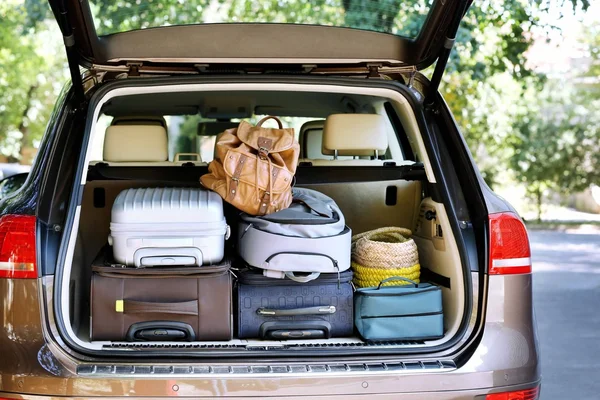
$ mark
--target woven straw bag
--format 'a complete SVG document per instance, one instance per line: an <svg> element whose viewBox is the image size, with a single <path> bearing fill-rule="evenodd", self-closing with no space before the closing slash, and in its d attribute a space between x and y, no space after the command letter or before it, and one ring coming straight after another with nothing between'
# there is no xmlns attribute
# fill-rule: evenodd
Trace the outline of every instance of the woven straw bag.
<svg viewBox="0 0 600 400"><path fill-rule="evenodd" d="M419 283L420 269L417 247L411 236L412 232L408 229L396 227L385 227L355 235L352 239L352 267L354 271L354 284L358 287L370 287L377 286L385 279L396 276L407 278ZM385 282L384 286L400 285L407 284L404 280Z"/></svg>

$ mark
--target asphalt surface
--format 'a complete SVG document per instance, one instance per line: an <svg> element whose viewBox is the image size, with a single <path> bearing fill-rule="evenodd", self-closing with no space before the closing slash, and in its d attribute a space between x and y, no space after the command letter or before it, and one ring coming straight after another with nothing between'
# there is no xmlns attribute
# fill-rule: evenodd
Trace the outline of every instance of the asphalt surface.
<svg viewBox="0 0 600 400"><path fill-rule="evenodd" d="M542 365L542 400L587 399L600 399L600 232L576 233L553 231L530 231L534 277L534 301L541 349Z"/></svg>

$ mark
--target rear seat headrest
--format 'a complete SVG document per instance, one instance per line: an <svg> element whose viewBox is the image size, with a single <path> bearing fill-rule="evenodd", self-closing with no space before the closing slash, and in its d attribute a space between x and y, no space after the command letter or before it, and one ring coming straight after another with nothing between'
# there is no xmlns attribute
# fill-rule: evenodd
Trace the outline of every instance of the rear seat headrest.
<svg viewBox="0 0 600 400"><path fill-rule="evenodd" d="M376 114L332 114L326 119L323 132L323 136L322 153L326 155L334 155L337 150L337 155L346 156L372 156L376 154L381 155L385 153L388 147L388 143L385 120L383 116Z"/></svg>
<svg viewBox="0 0 600 400"><path fill-rule="evenodd" d="M162 116L119 116L112 119L111 125L159 125L167 128L166 119Z"/></svg>
<svg viewBox="0 0 600 400"><path fill-rule="evenodd" d="M322 133L325 120L314 120L306 122L301 126L299 134L299 142L301 147L300 154L300 158L320 158L322 155L321 151L322 143Z"/></svg>
<svg viewBox="0 0 600 400"><path fill-rule="evenodd" d="M157 124L138 125L124 124L122 125L112 125L107 128L104 142L103 155L103 160L109 162L163 162L168 160L168 145L167 132L164 126Z"/></svg>

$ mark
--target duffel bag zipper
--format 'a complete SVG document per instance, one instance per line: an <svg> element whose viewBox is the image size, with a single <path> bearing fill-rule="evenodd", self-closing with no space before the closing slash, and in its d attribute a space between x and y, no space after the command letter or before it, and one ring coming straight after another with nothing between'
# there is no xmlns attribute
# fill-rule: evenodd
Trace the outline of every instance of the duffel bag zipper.
<svg viewBox="0 0 600 400"><path fill-rule="evenodd" d="M341 271L339 280L336 272L334 277L323 277L323 274L315 280L303 283L300 283L287 279L263 278L263 274L256 274L256 276L248 276L248 274L241 273L238 281L242 284L260 286L287 286L292 285L296 286L315 285L345 283L352 283L352 276L348 276L349 274L345 274Z"/></svg>
<svg viewBox="0 0 600 400"><path fill-rule="evenodd" d="M177 269L161 270L145 268L141 269L129 268L120 268L93 266L92 271L102 276L125 278L163 278L187 276L198 276L207 277L224 275L229 273L229 269L226 267L220 267L216 268L206 267L194 268L193 272L188 269Z"/></svg>

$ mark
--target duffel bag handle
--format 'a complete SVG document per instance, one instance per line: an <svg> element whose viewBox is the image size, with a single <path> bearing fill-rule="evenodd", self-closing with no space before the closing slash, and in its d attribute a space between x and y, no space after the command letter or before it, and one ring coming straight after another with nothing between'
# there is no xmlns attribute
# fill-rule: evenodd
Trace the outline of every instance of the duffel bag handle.
<svg viewBox="0 0 600 400"><path fill-rule="evenodd" d="M261 127L264 122L270 119L273 119L277 121L279 129L283 129L283 125L280 119L274 116L267 116L258 121L258 122L256 125L256 127Z"/></svg>
<svg viewBox="0 0 600 400"><path fill-rule="evenodd" d="M393 281L404 281L414 285L415 288L418 288L418 283L410 279L403 277L398 276L394 276L383 280L380 282L377 288L379 290L383 284Z"/></svg>

